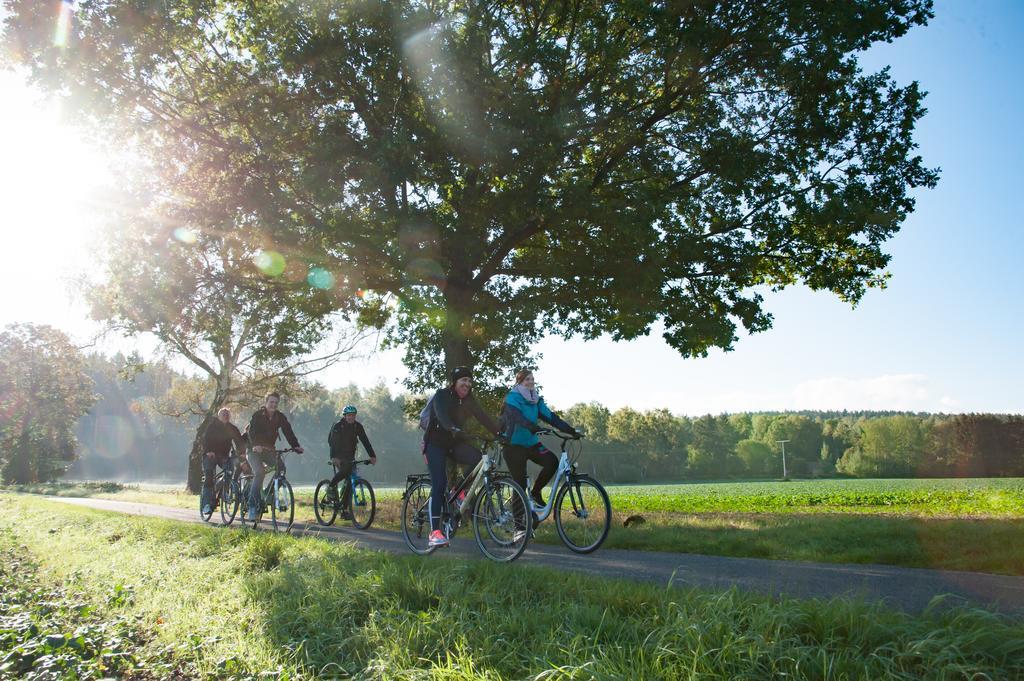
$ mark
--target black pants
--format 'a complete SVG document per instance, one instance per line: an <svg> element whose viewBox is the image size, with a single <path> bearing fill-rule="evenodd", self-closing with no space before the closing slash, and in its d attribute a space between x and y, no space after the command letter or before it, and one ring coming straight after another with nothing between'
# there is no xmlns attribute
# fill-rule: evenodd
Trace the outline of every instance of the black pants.
<svg viewBox="0 0 1024 681"><path fill-rule="evenodd" d="M330 484L335 487L341 482L346 481L352 471L354 464L354 458L352 459L339 459L340 463L335 464L336 473L331 480ZM352 492L351 485L345 483L341 504L343 509L347 509L349 506Z"/></svg>
<svg viewBox="0 0 1024 681"><path fill-rule="evenodd" d="M541 493L544 487L552 478L558 468L558 458L554 453L539 444L533 447L525 447L517 445L508 445L503 449L504 458L513 479L526 491L536 499L542 498ZM541 466L532 490L526 490L526 469L527 459Z"/></svg>
<svg viewBox="0 0 1024 681"><path fill-rule="evenodd" d="M441 445L427 442L424 454L427 462L432 484L432 491L430 501L430 517L432 530L438 529L445 498L448 492L448 482L447 463L450 458L462 466L464 475L469 473L479 462L481 458L481 452L473 446L463 442L458 442L449 449Z"/></svg>

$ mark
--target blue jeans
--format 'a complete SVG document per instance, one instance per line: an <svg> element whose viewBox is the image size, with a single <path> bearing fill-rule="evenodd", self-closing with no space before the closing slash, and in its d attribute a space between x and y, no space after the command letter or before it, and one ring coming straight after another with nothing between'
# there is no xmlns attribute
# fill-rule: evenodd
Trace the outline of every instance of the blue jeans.
<svg viewBox="0 0 1024 681"><path fill-rule="evenodd" d="M473 446L461 441L450 448L430 443L426 444L424 453L426 457L432 485L430 505L431 530L439 530L439 523L448 487L447 470L447 458L450 457L463 467L464 474L471 470L481 460L481 452Z"/></svg>

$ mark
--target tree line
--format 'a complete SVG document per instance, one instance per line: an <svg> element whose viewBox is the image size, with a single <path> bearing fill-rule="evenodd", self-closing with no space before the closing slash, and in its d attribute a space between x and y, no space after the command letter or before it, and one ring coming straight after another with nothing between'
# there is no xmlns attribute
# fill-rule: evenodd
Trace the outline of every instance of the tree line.
<svg viewBox="0 0 1024 681"><path fill-rule="evenodd" d="M796 477L850 476L855 477L991 477L1024 475L1024 417L1017 415L983 414L924 414L881 412L742 413L694 417L678 416L663 408L641 412L626 407L613 412L598 403L573 405L565 414L572 424L579 423L590 434L588 458L604 479L623 482L690 479L745 478L778 478L783 476L782 449L784 440L787 474Z"/></svg>
<svg viewBox="0 0 1024 681"><path fill-rule="evenodd" d="M796 477L844 476L863 477L977 477L1024 476L1024 419L1021 415L811 411L776 413L741 413L692 417L676 415L665 409L640 411L627 407L614 410L595 402L575 404L562 411L564 418L587 434L581 466L608 482L645 482L733 478L782 478L782 444L785 440L786 474ZM202 412L190 409L200 392L217 388L204 379L186 375L159 361L142 364L137 357L84 355L72 346L64 334L50 327L10 326L0 336L0 476L4 482L44 482L66 475L75 479L182 480ZM283 406L308 454L290 459L289 476L298 483L312 483L328 473L326 436L345 404L355 404L379 456L379 465L370 473L374 480L396 484L423 467L414 416L424 397L392 392L387 386L327 388L309 381L296 381L288 388ZM235 422L243 427L261 401L256 397L231 404ZM487 397L488 407L496 412L499 403Z"/></svg>
<svg viewBox="0 0 1024 681"><path fill-rule="evenodd" d="M902 413L886 411L747 413L693 417L675 415L666 409L638 410L627 407L614 410L593 402L573 405L560 411L565 419L587 433L580 465L607 482L645 482L733 478L779 478L783 476L781 440L785 440L786 472L792 477L969 477L1024 476L1024 417L1019 415ZM129 358L89 356L85 368L95 385L98 401L76 427L83 454L70 470L71 478L181 481L198 416L176 417L167 413L177 386L190 379L158 362L133 375ZM345 404L355 404L380 459L377 467L368 473L376 480L396 484L423 466L419 451L420 433L410 415L421 401L380 384L366 389L353 386L331 389L312 383L297 386L282 404L308 454L290 459L288 476L298 483L314 482L327 472L327 434ZM235 423L242 427L259 403L232 405Z"/></svg>

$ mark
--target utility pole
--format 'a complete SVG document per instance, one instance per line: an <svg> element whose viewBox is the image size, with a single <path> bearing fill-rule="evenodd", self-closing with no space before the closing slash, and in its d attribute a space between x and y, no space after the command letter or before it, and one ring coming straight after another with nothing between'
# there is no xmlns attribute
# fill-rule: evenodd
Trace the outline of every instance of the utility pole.
<svg viewBox="0 0 1024 681"><path fill-rule="evenodd" d="M782 445L782 452L783 474L784 479L788 478L786 467L785 450L785 444L791 440L780 440L776 442Z"/></svg>

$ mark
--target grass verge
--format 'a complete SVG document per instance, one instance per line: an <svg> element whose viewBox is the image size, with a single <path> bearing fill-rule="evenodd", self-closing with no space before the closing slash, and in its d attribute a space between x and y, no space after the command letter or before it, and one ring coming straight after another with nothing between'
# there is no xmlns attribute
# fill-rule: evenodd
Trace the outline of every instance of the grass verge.
<svg viewBox="0 0 1024 681"><path fill-rule="evenodd" d="M264 532L233 531L70 508L33 497L0 496L0 528L42 566L49 578L75 591L96 614L133 621L148 635L143 649L175 646L176 660L202 676L239 679L271 670L278 678L337 677L396 679L865 679L1004 679L1024 677L1024 624L971 608L931 612L915 617L848 600L817 601L777 600L742 593L669 589L516 565L500 566L484 562L394 557L311 538L298 539Z"/></svg>
<svg viewBox="0 0 1024 681"><path fill-rule="evenodd" d="M147 635L131 617L120 614L105 617L77 593L41 578L38 565L23 547L18 545L10 528L0 532L0 679L21 679L28 681L55 679L83 679L115 677L122 679L141 680L192 677L194 672L175 657L173 647L146 646ZM116 603L128 594L120 587L114 587L108 596L108 603Z"/></svg>

